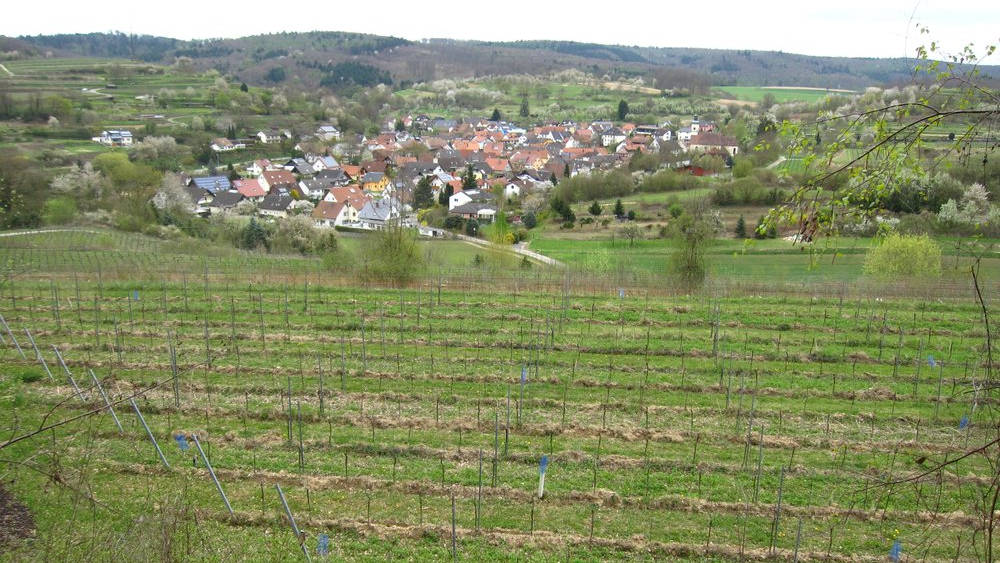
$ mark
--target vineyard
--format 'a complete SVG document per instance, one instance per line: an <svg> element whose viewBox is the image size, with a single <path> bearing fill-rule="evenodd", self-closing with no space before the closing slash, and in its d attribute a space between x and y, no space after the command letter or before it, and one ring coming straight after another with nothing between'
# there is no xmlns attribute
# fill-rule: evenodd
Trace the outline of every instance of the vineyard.
<svg viewBox="0 0 1000 563"><path fill-rule="evenodd" d="M897 548L905 559L962 560L983 558L983 495L995 475L982 456L968 456L940 470L937 465L989 440L986 413L993 398L976 386L986 375L982 308L975 299L920 300L851 295L674 295L651 288L580 290L571 284L471 284L466 288L438 277L400 290L327 283L314 261L281 258L270 276L267 256L252 264L237 256L189 263L169 258L158 276L150 275L148 254L141 246L112 252L10 250L0 253L13 270L1 289L0 483L32 516L20 539L0 536L4 559L255 560L337 559L586 560L637 558L717 560L768 559L880 561ZM542 457L547 461L543 495L539 485Z"/></svg>

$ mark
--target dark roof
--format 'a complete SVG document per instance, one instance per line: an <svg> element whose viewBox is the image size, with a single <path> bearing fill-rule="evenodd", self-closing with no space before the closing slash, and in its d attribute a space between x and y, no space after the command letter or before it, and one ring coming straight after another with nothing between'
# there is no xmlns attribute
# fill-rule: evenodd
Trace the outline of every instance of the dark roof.
<svg viewBox="0 0 1000 563"><path fill-rule="evenodd" d="M271 194L262 199L258 207L260 210L277 211L285 211L294 199L290 195Z"/></svg>
<svg viewBox="0 0 1000 563"><path fill-rule="evenodd" d="M192 203L196 204L203 198L207 195L211 195L211 193L207 190L200 188L195 185L189 185L184 187L185 191L191 199Z"/></svg>
<svg viewBox="0 0 1000 563"><path fill-rule="evenodd" d="M230 208L234 206L244 199L243 195L236 191L225 191L217 193L211 203L207 204L211 207L222 208Z"/></svg>
<svg viewBox="0 0 1000 563"><path fill-rule="evenodd" d="M380 172L367 172L362 176L361 181L363 183L376 183L381 182L384 177L384 174Z"/></svg>
<svg viewBox="0 0 1000 563"><path fill-rule="evenodd" d="M340 168L333 169L324 169L315 175L315 179L320 180L327 180L334 181L347 180L344 170Z"/></svg>

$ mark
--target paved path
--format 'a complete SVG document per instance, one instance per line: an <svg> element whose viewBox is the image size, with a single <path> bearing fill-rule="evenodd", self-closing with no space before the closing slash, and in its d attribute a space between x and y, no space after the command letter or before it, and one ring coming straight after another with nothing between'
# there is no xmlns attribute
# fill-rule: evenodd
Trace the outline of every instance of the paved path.
<svg viewBox="0 0 1000 563"><path fill-rule="evenodd" d="M40 229L42 230L21 231L0 233L0 237L7 237L40 234L60 232L74 232L96 234L100 234L100 231L77 229Z"/></svg>
<svg viewBox="0 0 1000 563"><path fill-rule="evenodd" d="M465 242L487 248L502 250L510 249L515 253L528 257L542 263L553 266L562 267L564 264L552 258L527 249L524 243L519 243L510 247L500 246L484 240L460 234L455 234L456 238Z"/></svg>
<svg viewBox="0 0 1000 563"><path fill-rule="evenodd" d="M786 157L782 155L783 156L779 156L777 160L771 163L766 166L766 169L773 169L780 165L780 164L786 160Z"/></svg>
<svg viewBox="0 0 1000 563"><path fill-rule="evenodd" d="M1 64L0 65L0 69L7 73L10 77L14 77L16 75L8 69L5 65Z"/></svg>

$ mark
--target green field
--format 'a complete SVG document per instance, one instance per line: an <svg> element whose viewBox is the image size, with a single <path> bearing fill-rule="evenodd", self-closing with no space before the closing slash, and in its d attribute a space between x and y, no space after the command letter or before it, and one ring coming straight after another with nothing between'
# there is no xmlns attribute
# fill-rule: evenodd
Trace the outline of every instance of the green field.
<svg viewBox="0 0 1000 563"><path fill-rule="evenodd" d="M753 102L760 102L766 94L772 94L778 103L796 101L815 102L821 100L829 94L851 95L851 93L839 92L831 92L823 89L801 88L787 88L744 86L725 86L716 88L717 93L722 97Z"/></svg>
<svg viewBox="0 0 1000 563"><path fill-rule="evenodd" d="M332 559L705 560L824 558L882 560L897 539L910 558L971 560L982 546L974 500L992 474L985 459L973 455L909 485L885 486L990 438L985 411L971 411L971 383L983 357L981 310L971 296L926 300L875 299L856 286L845 295L723 293L670 296L670 288L629 286L620 299L614 280L574 279L538 271L434 275L404 289L359 286L322 269L317 260L185 247L123 234L76 232L0 238L0 260L14 268L0 289L0 310L9 326L0 355L0 471L4 489L29 509L37 531L9 547L2 559L291 560L302 558L274 486L280 485L313 558L320 534L328 534ZM749 251L759 260L798 259L773 240ZM196 434L232 507L230 516L193 444ZM160 460L128 402L134 397L170 467ZM119 432L86 370L98 376L124 428ZM541 455L549 456L544 499L536 498ZM720 243L713 255L731 253L737 244ZM36 359L28 330L53 377ZM57 361L57 347L81 394ZM971 415L972 425L959 431L959 419Z"/></svg>

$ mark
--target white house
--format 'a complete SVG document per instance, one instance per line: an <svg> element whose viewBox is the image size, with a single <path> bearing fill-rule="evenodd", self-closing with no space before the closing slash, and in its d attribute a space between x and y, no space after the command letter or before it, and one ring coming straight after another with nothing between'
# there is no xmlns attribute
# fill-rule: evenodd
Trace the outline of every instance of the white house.
<svg viewBox="0 0 1000 563"><path fill-rule="evenodd" d="M312 161L312 166L315 172L319 172L328 169L335 169L340 167L340 165L334 157L330 156L321 156Z"/></svg>
<svg viewBox="0 0 1000 563"><path fill-rule="evenodd" d="M601 137L601 144L604 146L608 146L612 144L618 144L626 139L626 134L619 128L613 127L602 132Z"/></svg>
<svg viewBox="0 0 1000 563"><path fill-rule="evenodd" d="M94 137L92 140L108 146L131 146L133 143L133 137L131 132L127 130L107 130L102 132L100 137Z"/></svg>
<svg viewBox="0 0 1000 563"><path fill-rule="evenodd" d="M350 200L345 200L340 202L320 201L311 213L317 227L331 228L349 223L354 223L358 222L360 209L356 208L357 202Z"/></svg>
<svg viewBox="0 0 1000 563"><path fill-rule="evenodd" d="M216 152L226 152L243 149L247 146L243 143L235 142L225 138L216 138L211 145L212 150Z"/></svg>
<svg viewBox="0 0 1000 563"><path fill-rule="evenodd" d="M331 125L320 125L316 131L316 137L321 140L326 141L335 141L341 139L341 132L335 127Z"/></svg>
<svg viewBox="0 0 1000 563"><path fill-rule="evenodd" d="M291 134L287 131L281 131L274 129L266 131L262 130L257 133L256 136L259 142L263 144L268 144L279 143L286 138L291 139Z"/></svg>

